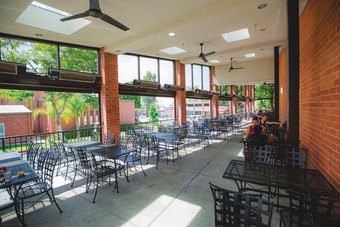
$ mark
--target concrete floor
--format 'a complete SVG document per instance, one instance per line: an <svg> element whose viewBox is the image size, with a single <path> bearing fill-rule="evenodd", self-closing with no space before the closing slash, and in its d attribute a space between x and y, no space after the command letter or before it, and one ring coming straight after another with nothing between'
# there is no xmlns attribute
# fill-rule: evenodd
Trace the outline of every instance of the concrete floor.
<svg viewBox="0 0 340 227"><path fill-rule="evenodd" d="M182 158L167 165L165 159L160 161L159 168L155 169L155 157L151 159L151 163L144 166L147 176L144 176L142 172L133 170L130 176L130 182L126 181L122 176L119 180L120 193L117 193L113 186L105 185L99 187L95 204L92 203L94 193L93 186L89 193L85 193L85 179L79 178L76 182L74 187L70 189L70 180L65 181L62 177L55 177L55 192L58 203L64 213L59 213L57 207L47 201L29 210L26 216L26 223L30 226L48 227L63 226L100 226L147 227L145 226L177 227L185 226L202 227L214 226L214 218L213 201L208 182L233 190L237 189L233 181L221 177L231 159L243 159L241 152L244 145L240 142L242 135L238 134L226 140L217 140L204 150L201 146L186 149L189 155L185 155L184 150L180 151ZM0 212L3 219L2 227L8 227L21 226L12 209ZM278 213L274 207L272 226L279 226Z"/></svg>

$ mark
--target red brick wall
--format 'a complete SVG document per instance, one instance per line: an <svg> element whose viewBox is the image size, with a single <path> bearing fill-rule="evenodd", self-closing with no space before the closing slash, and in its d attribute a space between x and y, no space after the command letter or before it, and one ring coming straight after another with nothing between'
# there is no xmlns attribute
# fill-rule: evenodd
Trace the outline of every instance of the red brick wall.
<svg viewBox="0 0 340 227"><path fill-rule="evenodd" d="M300 17L300 133L301 145L308 148L309 154L309 167L319 169L340 191L340 167L339 163L340 157L340 66L339 38L340 22L339 16L340 14L340 1L336 0L329 0L325 1L315 0L309 0L303 12Z"/></svg>
<svg viewBox="0 0 340 227"><path fill-rule="evenodd" d="M280 91L279 92L279 121L283 122L287 121L288 117L287 100L287 74L287 49L286 47L281 50L279 57L279 87Z"/></svg>
<svg viewBox="0 0 340 227"><path fill-rule="evenodd" d="M118 73L118 61L117 56L109 53L104 52L104 49L100 49L100 69L102 82L101 87L100 97L101 104L100 109L101 107L102 121L101 123L102 127L102 133L112 133L118 135L120 134L120 119L119 96Z"/></svg>
<svg viewBox="0 0 340 227"><path fill-rule="evenodd" d="M236 109L237 105L237 99L235 96L233 99L232 97L231 104L231 114L235 115L237 111ZM235 85L231 85L231 94L237 95L236 94L236 87Z"/></svg>
<svg viewBox="0 0 340 227"><path fill-rule="evenodd" d="M181 125L185 125L186 123L186 89L184 89L183 92L176 92L175 100L176 112L175 120L181 124ZM185 65L181 63L179 62L181 61L177 61L175 62L176 78L176 85L182 86L182 87L186 88L185 77Z"/></svg>
<svg viewBox="0 0 340 227"><path fill-rule="evenodd" d="M5 125L5 135L6 137L13 136L29 134L33 134L32 126L33 128L32 121L33 121L32 114L17 114L13 115L1 115L0 118L0 122L4 123Z"/></svg>

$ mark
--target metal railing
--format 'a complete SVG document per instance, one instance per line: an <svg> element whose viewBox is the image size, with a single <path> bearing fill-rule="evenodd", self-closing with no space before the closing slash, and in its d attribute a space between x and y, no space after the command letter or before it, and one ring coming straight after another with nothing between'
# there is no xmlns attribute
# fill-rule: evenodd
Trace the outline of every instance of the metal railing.
<svg viewBox="0 0 340 227"><path fill-rule="evenodd" d="M30 134L0 138L1 142L1 146L3 151L12 150L16 150L19 152L26 152L29 146L30 140L38 144L42 147L49 147L49 141L53 141L60 140L64 142L71 142L81 140L90 140L92 137L92 133L100 130L100 127L92 127L90 128L85 128L81 129L69 130L57 132L44 133L34 134Z"/></svg>

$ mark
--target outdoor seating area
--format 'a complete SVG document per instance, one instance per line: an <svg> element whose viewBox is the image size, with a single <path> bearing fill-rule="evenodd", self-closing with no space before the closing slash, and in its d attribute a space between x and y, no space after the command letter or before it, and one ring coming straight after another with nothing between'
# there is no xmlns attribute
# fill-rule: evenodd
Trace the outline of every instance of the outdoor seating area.
<svg viewBox="0 0 340 227"><path fill-rule="evenodd" d="M241 143L245 130L250 121L242 120L240 134L231 129L227 134L227 139L222 136L209 136L205 139L210 141L208 147L199 137L195 143L178 130L174 134L167 130L162 132L140 131L134 135L111 136L117 144L86 140L67 143L50 141L50 148L41 148L32 142L26 158L25 163L29 164L36 174L47 177L52 173L48 163L49 157L58 157L53 166L54 172L48 179L54 184L49 195L42 198L41 202L28 207L21 203L21 207L16 206L4 207L0 213L3 219L2 226L19 226L21 221L31 227L42 223L46 226L70 225L68 218L69 214L88 226L96 220L103 226L108 225L114 220L120 225L151 226L160 223L172 223L171 226L184 222L191 226L212 226L214 218L216 226L227 226L231 223L238 226L261 223L265 226L290 226L290 220L308 224L322 222L336 226L339 222L336 211L338 213L339 194L319 171L306 169L307 157L304 150L288 149L287 162L280 164L273 159L275 150L251 146L247 149L254 149L252 159L246 158L243 153L245 143ZM5 185L1 184L1 201L23 201L26 187ZM296 213L291 217L292 209L297 209L293 202L296 198L293 191L312 196L304 199L303 213ZM332 209L320 213L315 206L320 203L316 196L332 198ZM49 225L44 222L43 215L49 213ZM325 215L332 215L331 222L325 222ZM174 211L180 208L183 213L179 214ZM27 186L32 187L32 183L27 179ZM122 206L130 209L118 209ZM9 198L6 190L11 193ZM33 182L38 182L34 176ZM144 217L150 214L150 219ZM248 206L245 202L252 202ZM175 127L183 129L187 127ZM301 161L296 159L302 157Z"/></svg>

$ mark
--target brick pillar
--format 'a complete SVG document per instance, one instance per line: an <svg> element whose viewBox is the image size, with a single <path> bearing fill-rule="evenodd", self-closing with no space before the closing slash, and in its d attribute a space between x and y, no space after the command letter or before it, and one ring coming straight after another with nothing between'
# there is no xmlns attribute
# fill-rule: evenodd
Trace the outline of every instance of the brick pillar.
<svg viewBox="0 0 340 227"><path fill-rule="evenodd" d="M175 101L175 121L180 123L180 125L185 125L186 123L186 90L185 88L182 92L178 91L176 92ZM181 63L179 62L181 61L176 61L175 64L175 69L176 73L175 77L176 81L176 85L182 86L182 87L186 88L185 73L185 65Z"/></svg>
<svg viewBox="0 0 340 227"><path fill-rule="evenodd" d="M118 72L118 63L117 56L109 53L104 52L103 47L100 51L100 65L101 79L102 79L100 95L101 95L100 100L101 116L102 136L105 133L112 133L118 135L120 134L120 120L119 97Z"/></svg>
<svg viewBox="0 0 340 227"><path fill-rule="evenodd" d="M234 115L236 114L237 110L236 111L237 105L236 107L237 102L237 98L235 97L233 97L231 101L231 114ZM235 85L231 85L231 93L232 95L236 95L236 87Z"/></svg>
<svg viewBox="0 0 340 227"><path fill-rule="evenodd" d="M210 103L210 116L216 118L219 116L218 108L218 95L212 95ZM217 91L216 81L215 72L215 68L213 65L210 69L210 77L211 91Z"/></svg>

